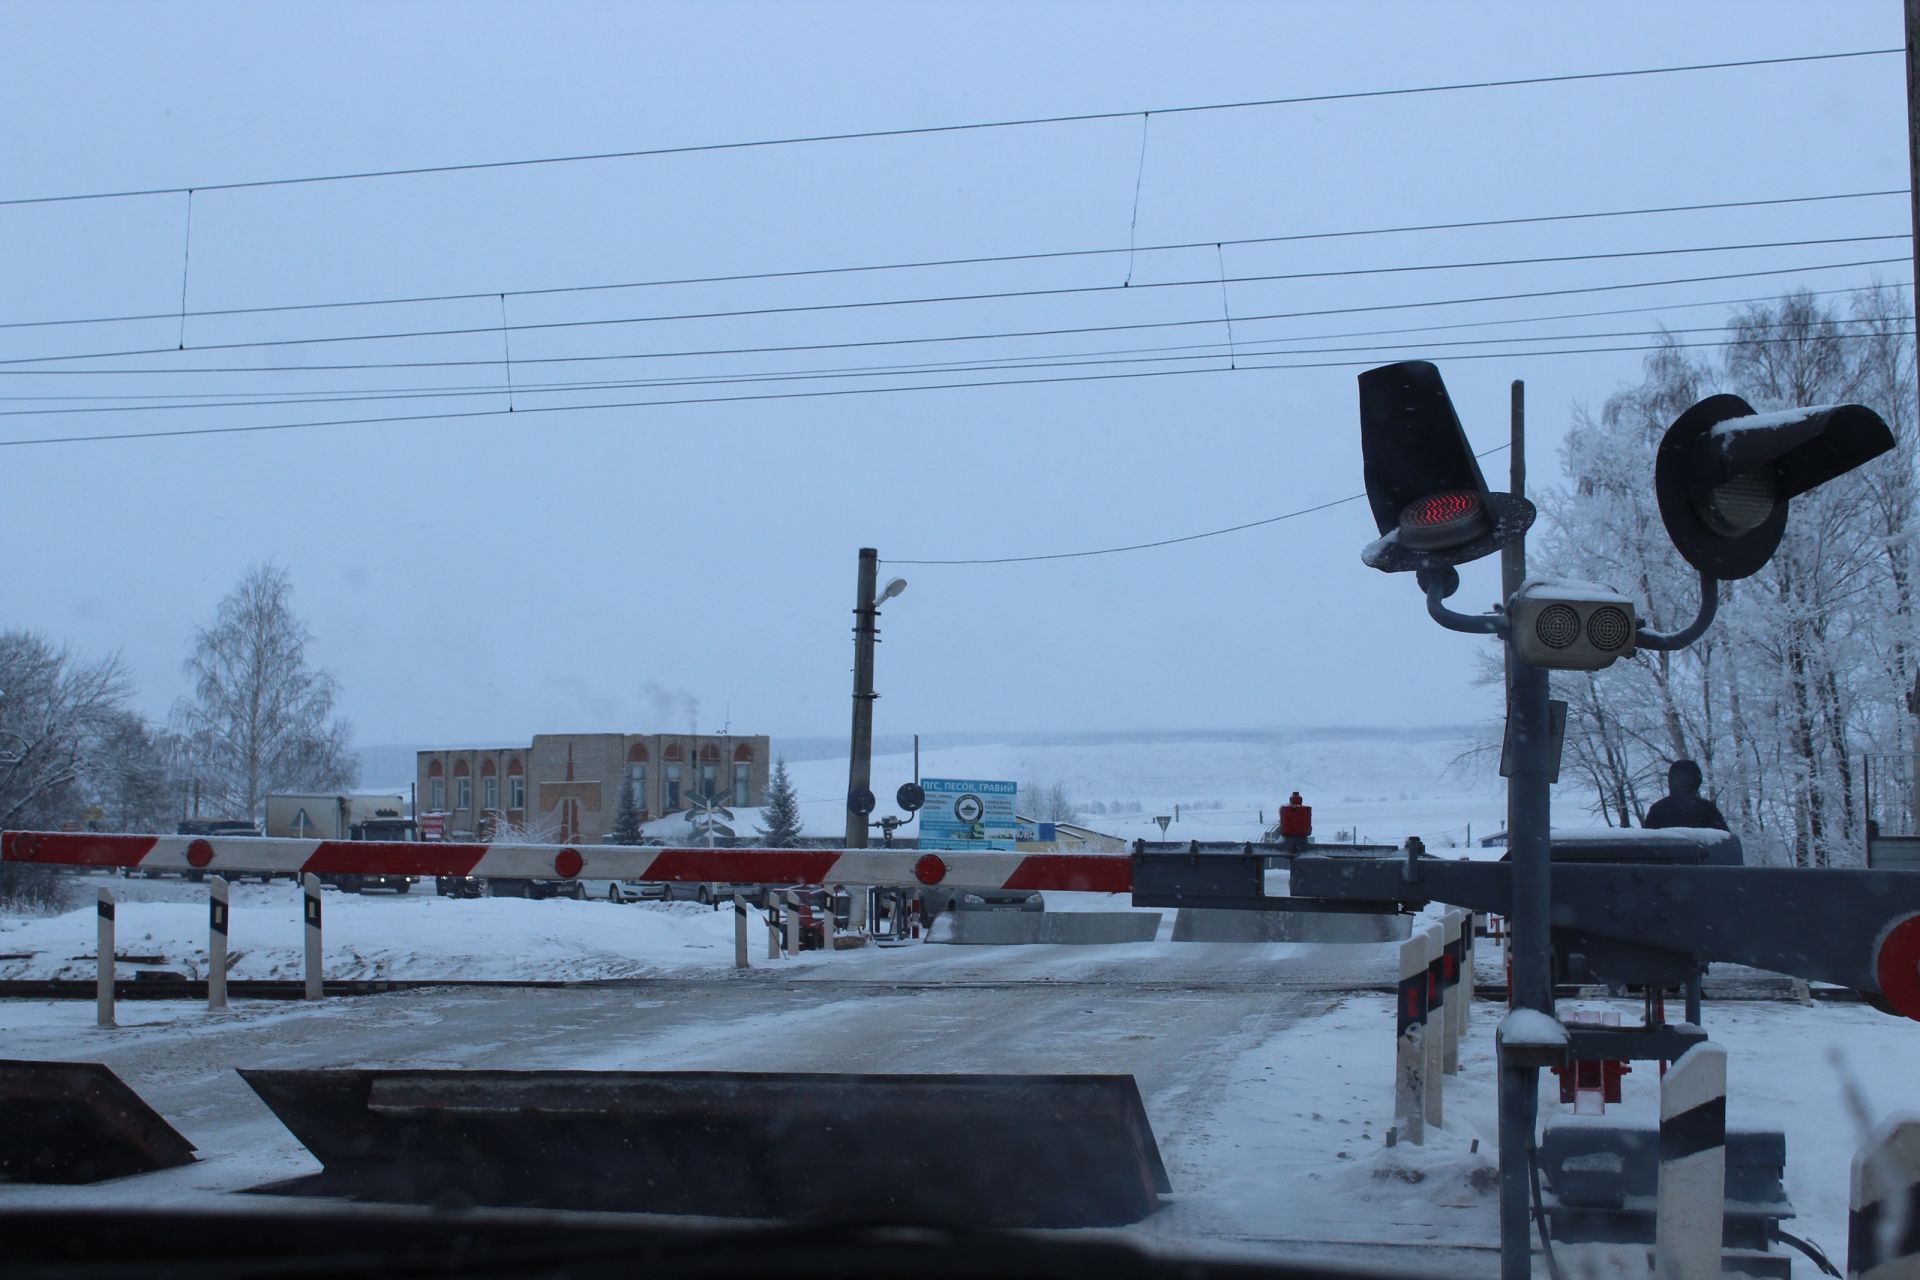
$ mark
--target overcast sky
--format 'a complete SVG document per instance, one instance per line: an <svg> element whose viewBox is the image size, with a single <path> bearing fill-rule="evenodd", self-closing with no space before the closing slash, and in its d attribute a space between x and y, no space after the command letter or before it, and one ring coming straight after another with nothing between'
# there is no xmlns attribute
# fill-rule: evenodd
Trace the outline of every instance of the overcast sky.
<svg viewBox="0 0 1920 1280"><path fill-rule="evenodd" d="M1235 283L1234 278L1908 233L1906 197L1259 244L1214 243L1400 226L1905 189L1905 87L1899 56L1184 113L1185 106L1899 47L1900 4L982 4L31 4L0 7L0 200L1113 112L1117 119L195 193L182 324L185 194L0 206L0 323L158 314L163 319L0 330L0 409L45 411L0 422L1 625L36 629L86 655L120 652L155 718L182 692L187 638L252 561L281 562L362 743L516 742L542 731L844 732L857 548L894 560L1011 557L1174 538L1345 499L1361 489L1354 377L1366 366L1419 356L1439 362L1476 449L1505 441L1509 380L1526 379L1535 480L1558 480L1557 444L1571 413L1637 378L1639 351L1524 358L1523 351L1638 345L1653 326L1715 327L1736 299L1910 278L1904 240ZM1247 531L1128 554L995 566L882 566L912 584L885 612L878 670L880 732L1438 724L1493 716L1497 693L1470 684L1479 641L1430 625L1412 581L1360 565L1374 528L1362 501ZM1080 250L1202 248L541 295L529 290ZM1405 304L1883 259L1892 264L1405 310ZM362 419L390 420L245 434L6 446L27 438ZM205 311L447 294L466 300L218 317ZM902 392L877 387L1145 373L1168 375ZM1492 560L1468 569L1461 607L1490 604L1498 575ZM1028 296L812 311L822 305L1014 292ZM935 343L897 340L1080 329L1080 333ZM967 361L994 371L843 372ZM459 329L427 338L290 341ZM321 393L408 397L299 404Z"/></svg>

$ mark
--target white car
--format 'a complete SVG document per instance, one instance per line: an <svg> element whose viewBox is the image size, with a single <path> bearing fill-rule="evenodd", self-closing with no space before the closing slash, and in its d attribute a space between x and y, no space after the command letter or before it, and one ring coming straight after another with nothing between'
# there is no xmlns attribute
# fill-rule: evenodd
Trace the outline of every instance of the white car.
<svg viewBox="0 0 1920 1280"><path fill-rule="evenodd" d="M651 883L638 881L583 878L579 882L581 897L585 899L601 899L616 903L665 900L668 896L668 886L661 883Z"/></svg>

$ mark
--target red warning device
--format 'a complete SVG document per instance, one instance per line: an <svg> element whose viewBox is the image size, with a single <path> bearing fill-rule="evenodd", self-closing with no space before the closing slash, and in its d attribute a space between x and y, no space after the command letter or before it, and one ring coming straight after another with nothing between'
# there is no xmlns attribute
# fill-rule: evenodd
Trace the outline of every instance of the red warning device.
<svg viewBox="0 0 1920 1280"><path fill-rule="evenodd" d="M1279 809L1279 833L1282 839L1306 839L1312 835L1312 808L1303 803L1301 794L1296 791L1292 793L1287 804Z"/></svg>

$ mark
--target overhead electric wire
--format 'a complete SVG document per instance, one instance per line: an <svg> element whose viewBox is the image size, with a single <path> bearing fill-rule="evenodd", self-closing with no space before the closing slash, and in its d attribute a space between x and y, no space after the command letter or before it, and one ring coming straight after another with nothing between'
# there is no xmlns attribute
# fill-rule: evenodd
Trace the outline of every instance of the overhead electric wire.
<svg viewBox="0 0 1920 1280"><path fill-rule="evenodd" d="M1329 279L1685 255L1908 240L1912 232L1892 234L1732 244L1368 268L1353 268L1136 283L1132 285L1109 284L812 304L642 316L470 326L452 328L199 344L185 350L197 352L244 350L528 332L859 310L898 306L948 305L957 303L1113 293L1137 294L1146 290ZM102 352L53 354L0 360L0 365L15 366L180 352L177 346Z"/></svg>
<svg viewBox="0 0 1920 1280"><path fill-rule="evenodd" d="M497 299L501 294L514 298L803 278L848 274L931 269L1115 255L1189 251L1226 246L1236 247L1472 229L1812 203L1908 195L1906 188L1884 190L1571 213L1178 242L1129 248L1080 249L742 273L634 281L347 300L114 315L0 322L0 330L61 327L168 320L224 317Z"/></svg>
<svg viewBox="0 0 1920 1280"><path fill-rule="evenodd" d="M854 131L505 160L364 170L315 175L22 197L0 198L0 207L213 192L628 159L1080 123L1131 118L1142 115L1174 115L1605 80L1832 61L1901 54L1905 50L1896 47L1615 70L1303 95L1287 97L1019 118L954 124Z"/></svg>
<svg viewBox="0 0 1920 1280"><path fill-rule="evenodd" d="M1210 343L1083 352L1045 352L977 360L785 370L770 370L657 378L505 385L387 388L362 392L350 389L282 394L282 398L247 400L189 400L177 403L110 405L92 403L51 408L0 410L0 417L173 411L462 398L519 394L569 394L654 387L668 388L920 375L951 372L993 372L1106 365L1156 363L1229 358L1234 352L1249 357L1301 356L1391 351L1409 344L1280 348L1260 344L1318 339L1272 338L1234 344ZM1618 330L1598 333L1542 334L1418 343L1421 350L1526 343L1577 342L1646 337L1645 330ZM129 396L39 397L0 395L6 401L133 399ZM1728 325L1662 329L1663 336L1725 332ZM1651 350L1651 345L1564 349L1549 354ZM1736 345L1738 341L1671 344L1682 347ZM1912 315L1885 318L1910 323ZM1778 328L1783 321L1761 327Z"/></svg>
<svg viewBox="0 0 1920 1280"><path fill-rule="evenodd" d="M855 387L816 391L761 392L753 394L524 407L282 423L248 424L0 440L0 448L271 432L598 410L786 400L1016 386L1043 385L1249 371L1284 371L1369 366L1372 359L1266 364L1241 363L1237 368L1180 369L1033 378L994 379L884 387ZM1718 342L1663 344L1517 352L1461 353L1450 358L1456 362L1486 359L1518 359L1649 351L1668 345L1679 347L1715 347L1737 345L1739 339ZM1079 363L1169 363L1165 358L1128 361L1084 361Z"/></svg>
<svg viewBox="0 0 1920 1280"><path fill-rule="evenodd" d="M809 344L516 358L515 365L582 363L784 353L1096 333L1222 323L1217 316L1185 321ZM501 367L499 356L483 359L436 361L354 362L330 364L214 366L98 369L32 369L0 368L0 377L185 376L216 374L300 373L437 368ZM1288 340L1308 341L1427 333L1565 320L1769 303L1776 300L1774 295L1645 304L1640 306L1303 335ZM1859 264L1826 264L1720 277L1715 280L1905 262L1901 259L1885 259ZM248 395L258 392L225 393L127 393L95 397L109 399L156 398L161 394L185 397L208 394ZM1317 312L1241 317L1242 324L1307 315L1333 314ZM1857 292L1862 286L1808 291L1808 296L1823 297ZM1403 304L1408 309L1482 300L1466 299ZM1691 281L1652 281L1623 287L1655 287ZM70 398L19 394L0 398L25 400ZM1558 292L1577 294L1594 290L1576 289Z"/></svg>

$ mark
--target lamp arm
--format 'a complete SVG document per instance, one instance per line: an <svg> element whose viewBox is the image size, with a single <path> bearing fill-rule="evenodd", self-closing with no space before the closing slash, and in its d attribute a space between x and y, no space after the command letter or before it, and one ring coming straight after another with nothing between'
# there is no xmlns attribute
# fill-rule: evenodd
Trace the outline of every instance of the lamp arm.
<svg viewBox="0 0 1920 1280"><path fill-rule="evenodd" d="M1687 647L1702 636L1716 617L1718 599L1717 580L1703 571L1700 575L1701 597L1699 608L1695 618L1688 626L1679 631L1670 633L1655 633L1642 628L1636 630L1635 644L1640 648L1664 651L1678 650Z"/></svg>

